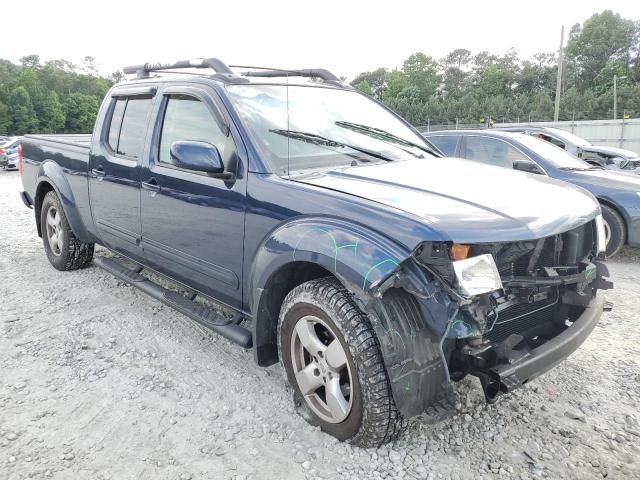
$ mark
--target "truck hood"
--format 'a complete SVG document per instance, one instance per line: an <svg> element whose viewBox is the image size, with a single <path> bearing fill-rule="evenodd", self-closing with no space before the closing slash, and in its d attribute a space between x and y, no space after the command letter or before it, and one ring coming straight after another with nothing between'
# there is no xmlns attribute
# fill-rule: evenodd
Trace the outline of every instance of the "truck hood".
<svg viewBox="0 0 640 480"><path fill-rule="evenodd" d="M599 207L591 194L575 186L545 177L481 164L471 161L454 158L434 158L394 162L335 170L297 178L296 181L353 195L397 209L416 217L441 236L442 240L461 242L492 242L530 240L564 232L583 224L598 215Z"/></svg>
<svg viewBox="0 0 640 480"><path fill-rule="evenodd" d="M588 145L579 147L584 151L613 156L619 156L628 159L635 159L638 157L638 153L629 150L613 147L605 146Z"/></svg>

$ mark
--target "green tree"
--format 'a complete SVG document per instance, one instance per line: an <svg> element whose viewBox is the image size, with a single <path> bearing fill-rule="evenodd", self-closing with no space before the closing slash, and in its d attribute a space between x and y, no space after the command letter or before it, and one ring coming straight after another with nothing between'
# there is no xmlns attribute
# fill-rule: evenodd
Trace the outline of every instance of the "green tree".
<svg viewBox="0 0 640 480"><path fill-rule="evenodd" d="M597 86L596 79L603 68L612 60L621 60L628 70L637 59L640 42L639 36L640 28L639 23L624 18L610 10L606 10L600 13L595 14L584 22L583 26L574 26L567 44L566 51L569 62L573 63L579 75L580 84L585 88Z"/></svg>
<svg viewBox="0 0 640 480"><path fill-rule="evenodd" d="M433 58L428 56L423 53L415 53L406 59L403 65L403 70L409 82L412 91L405 93L405 96L425 101L430 97L436 94L441 80L438 71L438 64Z"/></svg>
<svg viewBox="0 0 640 480"><path fill-rule="evenodd" d="M370 72L364 72L355 77L351 84L352 86L356 87L364 81L368 83L371 90L371 95L381 101L383 92L386 86L386 69L380 68Z"/></svg>
<svg viewBox="0 0 640 480"><path fill-rule="evenodd" d="M0 102L0 134L6 135L9 134L11 126L11 119L9 115L9 108L4 103Z"/></svg>
<svg viewBox="0 0 640 480"><path fill-rule="evenodd" d="M447 95L459 96L464 90L469 79L471 71L471 65L472 55L470 51L466 49L456 49L451 52L444 58L440 62L443 72L443 86Z"/></svg>
<svg viewBox="0 0 640 480"><path fill-rule="evenodd" d="M65 101L66 118L65 129L66 133L88 133L92 131L99 108L99 104L98 100L95 96L74 92L67 97Z"/></svg>
<svg viewBox="0 0 640 480"><path fill-rule="evenodd" d="M33 54L22 57L19 60L22 66L28 68L37 69L41 68L40 59L39 55Z"/></svg>
<svg viewBox="0 0 640 480"><path fill-rule="evenodd" d="M34 108L31 101L29 94L24 86L18 86L9 93L7 105L10 113L11 122L9 130L12 133L21 135L33 131L37 128L37 120Z"/></svg>
<svg viewBox="0 0 640 480"><path fill-rule="evenodd" d="M366 80L362 80L354 87L363 93L370 96L373 96L373 91L368 81Z"/></svg>
<svg viewBox="0 0 640 480"><path fill-rule="evenodd" d="M54 91L50 91L43 100L40 110L40 115L39 120L40 124L39 128L42 133L58 133L64 131L66 116L63 106L59 99L58 94Z"/></svg>

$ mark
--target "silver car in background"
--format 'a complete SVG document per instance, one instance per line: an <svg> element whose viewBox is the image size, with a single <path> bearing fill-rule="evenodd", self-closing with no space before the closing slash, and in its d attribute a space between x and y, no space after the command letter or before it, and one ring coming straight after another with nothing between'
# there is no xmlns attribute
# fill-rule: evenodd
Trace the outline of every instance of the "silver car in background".
<svg viewBox="0 0 640 480"><path fill-rule="evenodd" d="M614 147L594 145L582 138L572 133L557 128L537 126L516 126L512 127L501 127L499 130L523 133L536 137L549 142L565 150L591 164L603 167L607 169L631 171L634 173L640 173L640 156L635 152L628 150Z"/></svg>

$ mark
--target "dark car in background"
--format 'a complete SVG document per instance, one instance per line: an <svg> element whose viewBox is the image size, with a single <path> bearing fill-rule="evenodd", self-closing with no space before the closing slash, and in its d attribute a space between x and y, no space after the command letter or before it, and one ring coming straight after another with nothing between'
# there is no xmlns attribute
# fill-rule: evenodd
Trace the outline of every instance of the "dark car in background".
<svg viewBox="0 0 640 480"><path fill-rule="evenodd" d="M635 173L640 172L640 158L638 153L617 147L594 145L588 141L572 133L557 128L537 126L517 126L500 128L500 130L522 133L530 135L553 144L582 159L591 164L601 166L607 169L629 171Z"/></svg>
<svg viewBox="0 0 640 480"><path fill-rule="evenodd" d="M552 144L526 134L492 130L453 130L425 133L425 137L447 156L453 156L481 162L485 164L544 175L574 184L591 192L599 201L605 223L607 255L614 256L625 244L640 248L640 178L623 173L604 169L586 162Z"/></svg>
<svg viewBox="0 0 640 480"><path fill-rule="evenodd" d="M18 169L19 150L21 146L22 137L0 137L0 167L7 169Z"/></svg>

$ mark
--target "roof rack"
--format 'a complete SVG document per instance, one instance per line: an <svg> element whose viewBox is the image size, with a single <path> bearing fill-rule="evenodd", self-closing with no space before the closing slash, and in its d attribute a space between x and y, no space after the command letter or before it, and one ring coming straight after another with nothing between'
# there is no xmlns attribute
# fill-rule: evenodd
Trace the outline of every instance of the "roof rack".
<svg viewBox="0 0 640 480"><path fill-rule="evenodd" d="M225 77L227 81L242 81L241 77L236 76L229 66L217 58L203 58L205 59L183 60L172 63L165 64L159 63L147 63L140 65L127 66L122 69L125 74L136 74L138 78L149 78L150 72L193 68L202 69L212 69L215 73ZM254 71L246 71L239 74L245 77L255 77L272 78L290 76L317 78L340 85L342 85L341 80L332 73L325 69L281 69L266 67L233 65L232 68L241 69L249 69Z"/></svg>
<svg viewBox="0 0 640 480"><path fill-rule="evenodd" d="M340 79L328 70L324 69L299 69L297 70L262 67L238 65L231 65L232 68L240 68L253 69L258 71L250 71L242 72L242 76L265 77L267 78L289 76L295 76L315 78L319 78L327 81L340 83Z"/></svg>
<svg viewBox="0 0 640 480"><path fill-rule="evenodd" d="M137 74L138 78L148 78L150 72L157 71L177 69L196 68L208 68L213 70L217 73L229 75L233 75L233 73L229 67L218 58L204 58L206 59L184 60L178 61L172 64L150 63L146 63L142 65L136 65L124 67L122 71L126 74Z"/></svg>

